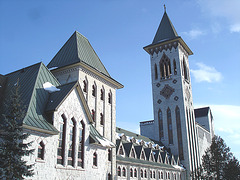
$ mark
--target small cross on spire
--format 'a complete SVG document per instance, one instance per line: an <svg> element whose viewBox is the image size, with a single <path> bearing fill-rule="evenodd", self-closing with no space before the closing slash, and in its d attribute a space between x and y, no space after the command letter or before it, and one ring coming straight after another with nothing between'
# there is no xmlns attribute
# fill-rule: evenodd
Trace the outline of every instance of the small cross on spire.
<svg viewBox="0 0 240 180"><path fill-rule="evenodd" d="M166 7L164 3L164 12L166 12Z"/></svg>

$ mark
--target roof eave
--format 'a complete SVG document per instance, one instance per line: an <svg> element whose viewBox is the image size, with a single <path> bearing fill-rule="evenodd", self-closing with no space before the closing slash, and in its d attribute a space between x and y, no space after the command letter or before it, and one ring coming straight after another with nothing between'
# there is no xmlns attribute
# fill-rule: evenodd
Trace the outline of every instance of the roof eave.
<svg viewBox="0 0 240 180"><path fill-rule="evenodd" d="M150 49L157 47L161 45L163 45L177 41L181 44L186 51L187 51L188 55L192 55L193 53L191 50L180 36L177 37L172 39L167 39L163 41L161 41L157 43L151 44L144 47L142 48L149 54L151 54Z"/></svg>
<svg viewBox="0 0 240 180"><path fill-rule="evenodd" d="M62 67L51 70L52 73L58 72L63 70L69 68L79 65L80 65L90 71L111 83L112 84L117 88L115 89L120 89L124 87L123 85L109 76L108 76L92 67L82 61L78 62L80 63L76 63L72 64Z"/></svg>
<svg viewBox="0 0 240 180"><path fill-rule="evenodd" d="M56 135L60 132L56 131L50 131L48 130L35 127L24 124L22 126L23 128L36 131L49 134L54 135Z"/></svg>

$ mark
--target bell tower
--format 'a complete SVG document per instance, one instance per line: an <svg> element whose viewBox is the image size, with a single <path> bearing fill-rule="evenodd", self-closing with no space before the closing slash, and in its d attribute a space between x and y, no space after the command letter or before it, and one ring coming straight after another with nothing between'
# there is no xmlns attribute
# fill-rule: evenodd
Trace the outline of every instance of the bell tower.
<svg viewBox="0 0 240 180"><path fill-rule="evenodd" d="M193 54L189 47L177 33L166 12L166 8L164 7L165 11L155 36L153 42L143 49L150 55L151 67L152 86L154 114L154 125L152 126L154 134L151 135L154 140L159 140L167 147L171 149L171 153L175 155L179 155L181 162L186 168L189 173L197 168L199 164L198 147L197 132L196 132L194 112L189 66L188 57Z"/></svg>

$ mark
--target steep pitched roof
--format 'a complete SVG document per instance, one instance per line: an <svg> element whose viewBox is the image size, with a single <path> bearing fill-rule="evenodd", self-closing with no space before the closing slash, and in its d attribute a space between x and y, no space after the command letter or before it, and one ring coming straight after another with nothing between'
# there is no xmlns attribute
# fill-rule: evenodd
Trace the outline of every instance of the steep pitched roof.
<svg viewBox="0 0 240 180"><path fill-rule="evenodd" d="M204 107L202 108L194 109L195 118L206 116L207 116L210 108L208 107Z"/></svg>
<svg viewBox="0 0 240 180"><path fill-rule="evenodd" d="M79 32L75 31L73 34L64 45L58 52L47 66L49 68L53 68L55 67L59 68L63 67L80 62L85 64L110 77L110 76L106 69L99 58L89 42L87 38L80 34Z"/></svg>
<svg viewBox="0 0 240 180"><path fill-rule="evenodd" d="M166 12L165 11L161 21L157 31L156 33L153 41L152 44L155 44L162 41L166 40L170 40L178 37L178 35L175 29Z"/></svg>
<svg viewBox="0 0 240 180"><path fill-rule="evenodd" d="M26 112L25 117L22 121L24 127L40 130L52 134L57 134L58 132L54 126L49 122L47 117L45 113L45 108L49 95L49 94L45 89L44 91L43 85L45 82L49 82L55 86L61 85L60 84L50 71L46 67L43 63L38 63L33 65L19 70L6 75L7 79L6 87L4 97L5 99L9 99L12 88L18 83L20 87L20 92L24 107L26 107Z"/></svg>

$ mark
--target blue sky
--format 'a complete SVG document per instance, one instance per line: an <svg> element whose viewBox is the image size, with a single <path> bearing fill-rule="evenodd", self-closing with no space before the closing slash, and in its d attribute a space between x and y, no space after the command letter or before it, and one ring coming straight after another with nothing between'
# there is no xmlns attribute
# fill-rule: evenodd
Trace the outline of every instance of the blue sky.
<svg viewBox="0 0 240 180"><path fill-rule="evenodd" d="M153 39L163 14L163 5L166 4L168 14L176 30L195 54L189 57L194 104L195 107L210 106L212 110L214 118L215 132L222 137L235 155L240 159L240 77L239 73L240 61L240 0L173 0L169 1L149 0L118 0L60 1L14 1L0 0L0 73L5 74L41 61L47 65L57 52L72 34L76 30L88 38L93 47L112 77L124 85L125 87L117 91L117 126L136 132L139 132L139 122L153 119L152 99L149 55L142 48L151 43Z"/></svg>

